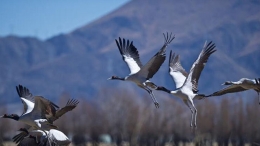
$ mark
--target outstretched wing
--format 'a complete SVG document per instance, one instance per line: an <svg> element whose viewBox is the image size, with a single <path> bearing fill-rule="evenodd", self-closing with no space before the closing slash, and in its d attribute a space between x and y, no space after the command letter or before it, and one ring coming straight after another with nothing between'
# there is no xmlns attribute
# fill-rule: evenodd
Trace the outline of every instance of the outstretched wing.
<svg viewBox="0 0 260 146"><path fill-rule="evenodd" d="M191 86L192 89L194 93L198 92L198 88L197 90L198 85L198 81L202 71L207 62L210 55L216 51L214 48L215 48L215 45L212 41L207 44L207 42L205 42L205 44L202 50L197 59L193 64L191 68L188 76L185 82L185 86Z"/></svg>
<svg viewBox="0 0 260 146"><path fill-rule="evenodd" d="M13 143L14 142L17 144L21 142L25 137L29 136L29 130L30 132L33 128L31 126L27 125L25 125L25 128L19 128L21 129L17 131L22 131L20 133L16 135L11 139L13 139Z"/></svg>
<svg viewBox="0 0 260 146"><path fill-rule="evenodd" d="M79 102L80 101L73 99L70 100L69 99L65 107L61 108L62 109L57 110L55 116L52 117L48 120L52 123L63 115L69 111L73 110L78 104Z"/></svg>
<svg viewBox="0 0 260 146"><path fill-rule="evenodd" d="M120 36L118 40L115 40L118 48L123 59L125 61L129 68L130 72L130 74L134 74L138 72L142 66L139 56L138 50L136 48L133 44L133 42L129 43L131 42L128 40L126 41L125 39L121 40Z"/></svg>
<svg viewBox="0 0 260 146"><path fill-rule="evenodd" d="M247 89L244 88L240 86L236 85L231 85L227 87L213 93L207 96L207 97L214 96L220 96L228 93L232 93L239 92L247 90Z"/></svg>
<svg viewBox="0 0 260 146"><path fill-rule="evenodd" d="M53 143L57 145L69 145L71 142L67 136L62 132L58 130L52 129L49 131L48 138L49 139L51 143Z"/></svg>
<svg viewBox="0 0 260 146"><path fill-rule="evenodd" d="M184 83L188 75L188 74L182 66L180 62L180 60L179 55L176 55L175 57L175 53L171 52L173 51L171 49L169 60L169 73L173 79L175 83L176 87L176 88L180 88Z"/></svg>
<svg viewBox="0 0 260 146"><path fill-rule="evenodd" d="M159 69L165 60L166 58L166 54L165 54L167 46L168 46L175 37L176 36L172 36L172 33L170 34L167 33L167 35L163 34L164 36L165 42L163 46L149 61L142 67L140 71L140 75L141 75L145 77L148 79L152 78L153 76Z"/></svg>
<svg viewBox="0 0 260 146"><path fill-rule="evenodd" d="M18 94L20 98L24 98L32 102L34 102L34 98L32 94L30 93L29 89L21 85L18 85L17 87L16 85L16 89Z"/></svg>
<svg viewBox="0 0 260 146"><path fill-rule="evenodd" d="M29 135L29 134L24 131L21 132L13 137L12 140L13 138L13 142L15 142L17 144L21 142L25 137Z"/></svg>
<svg viewBox="0 0 260 146"><path fill-rule="evenodd" d="M47 99L41 96L36 96L34 97L35 99L35 105L32 111L33 112L31 112L35 119L36 118L42 118L46 119L46 115L50 115L55 116L56 110L56 108L60 108L59 107Z"/></svg>
<svg viewBox="0 0 260 146"><path fill-rule="evenodd" d="M34 107L34 98L33 96L27 88L21 85L17 85L19 86L16 86L16 89L19 96L20 97L23 104L24 108L22 115L26 114L32 111Z"/></svg>

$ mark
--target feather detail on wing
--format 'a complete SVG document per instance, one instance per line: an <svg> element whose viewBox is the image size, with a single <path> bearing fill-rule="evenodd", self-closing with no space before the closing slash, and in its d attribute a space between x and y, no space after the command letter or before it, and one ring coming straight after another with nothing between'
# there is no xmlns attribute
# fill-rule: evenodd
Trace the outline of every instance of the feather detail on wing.
<svg viewBox="0 0 260 146"><path fill-rule="evenodd" d="M125 39L121 40L120 36L118 40L115 40L118 48L123 59L126 63L128 66L130 71L130 75L133 74L137 73L140 69L142 66L139 56L138 50L136 48L133 44L133 42L130 43L129 40L125 41Z"/></svg>
<svg viewBox="0 0 260 146"><path fill-rule="evenodd" d="M22 86L23 85L19 85L17 86L16 87L17 93L19 96L23 104L24 108L22 115L26 114L32 111L34 106L34 98L33 96L27 88Z"/></svg>
<svg viewBox="0 0 260 146"><path fill-rule="evenodd" d="M179 57L179 55L176 55L176 57L174 52L173 54L171 49L169 60L169 73L174 81L176 86L176 88L180 88L184 83L188 75L188 74L185 70L181 65Z"/></svg>
<svg viewBox="0 0 260 146"><path fill-rule="evenodd" d="M13 138L13 142L15 142L17 144L21 142L27 135L28 137L28 133L27 133L23 131L13 137L12 140Z"/></svg>
<svg viewBox="0 0 260 146"><path fill-rule="evenodd" d="M73 110L77 105L78 105L79 101L74 99L70 99L70 101L69 99L65 107L61 108L62 109L57 110L55 116L54 116L49 119L50 123L52 123L63 115L69 111Z"/></svg>
<svg viewBox="0 0 260 146"><path fill-rule="evenodd" d="M28 88L21 86L23 85L18 85L17 87L16 85L17 94L18 94L20 98L24 98L31 101L32 102L34 102L34 98L32 94L30 93L29 89L26 89Z"/></svg>
<svg viewBox="0 0 260 146"><path fill-rule="evenodd" d="M140 71L140 75L144 76L145 77L147 78L145 79L149 79L153 77L153 76L159 69L165 60L166 58L166 54L165 54L167 46L168 46L175 37L176 36L172 36L172 33L170 34L167 33L167 35L163 34L164 36L165 42L163 46L149 61L142 67Z"/></svg>
<svg viewBox="0 0 260 146"><path fill-rule="evenodd" d="M59 107L47 99L41 96L37 96L33 97L35 98L35 104L33 109L31 113L35 116L34 117L46 119L46 115L50 115L55 116L56 108L60 108Z"/></svg>
<svg viewBox="0 0 260 146"><path fill-rule="evenodd" d="M198 92L198 88L197 90L199 78L203 69L207 62L210 55L216 51L214 48L215 48L215 45L212 41L207 44L207 41L206 41L204 46L203 49L199 55L197 59L193 64L191 68L188 76L185 82L185 86L191 86L193 92L196 93Z"/></svg>

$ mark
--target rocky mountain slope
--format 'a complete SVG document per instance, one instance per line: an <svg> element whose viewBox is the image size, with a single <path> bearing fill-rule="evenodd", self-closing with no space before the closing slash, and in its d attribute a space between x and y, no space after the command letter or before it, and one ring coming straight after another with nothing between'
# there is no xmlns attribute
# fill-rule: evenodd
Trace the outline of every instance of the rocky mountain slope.
<svg viewBox="0 0 260 146"><path fill-rule="evenodd" d="M112 75L124 76L128 74L128 68L122 60L114 40L120 37L126 38L132 40L138 49L143 64L162 47L164 41L162 33L169 32L174 33L176 37L167 49L167 59L159 71L152 80L157 84L166 86L173 89L175 87L168 73L168 55L171 50L180 55L183 66L188 71L200 52L206 40L212 41L216 44L217 52L212 55L205 68L200 79L199 86L200 92L208 94L220 88L222 88L220 84L226 80L236 80L242 77L254 78L259 76L260 68L259 64L260 60L260 2L256 0L248 1L239 1L235 0L227 1L194 1L186 0L182 1L170 0L133 0L116 10L93 22L75 30L68 34L62 34L51 38L45 41L41 41L36 38L22 38L13 36L3 37L0 38L0 81L2 84L0 87L0 103L13 102L20 102L16 97L15 86L19 84L26 86L36 95L42 95L54 100L64 92L70 93L72 97L84 97L91 98L104 88L109 87L115 90L115 92L121 88L127 88L133 92L144 93L143 91L131 83L124 83L117 81L106 81Z"/></svg>

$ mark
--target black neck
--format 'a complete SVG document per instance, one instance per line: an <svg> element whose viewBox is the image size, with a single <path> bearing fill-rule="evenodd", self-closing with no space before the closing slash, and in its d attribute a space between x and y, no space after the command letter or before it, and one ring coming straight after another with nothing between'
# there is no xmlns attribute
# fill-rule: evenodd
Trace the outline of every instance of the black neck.
<svg viewBox="0 0 260 146"><path fill-rule="evenodd" d="M112 76L111 79L112 80L125 80L125 78L120 77L116 76Z"/></svg>
<svg viewBox="0 0 260 146"><path fill-rule="evenodd" d="M223 84L226 85L231 85L233 84L229 81L227 81Z"/></svg>
<svg viewBox="0 0 260 146"><path fill-rule="evenodd" d="M166 91L164 92L171 93L171 91L162 86L159 86L155 89L157 90Z"/></svg>
<svg viewBox="0 0 260 146"><path fill-rule="evenodd" d="M19 116L17 115L11 114L13 115L4 115L3 118L8 118L18 121L19 120Z"/></svg>

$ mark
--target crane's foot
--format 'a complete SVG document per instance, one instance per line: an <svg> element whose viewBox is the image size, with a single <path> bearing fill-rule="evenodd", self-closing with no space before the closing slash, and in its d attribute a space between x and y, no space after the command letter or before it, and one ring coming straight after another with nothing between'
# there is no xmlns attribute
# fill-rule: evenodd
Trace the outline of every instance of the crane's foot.
<svg viewBox="0 0 260 146"><path fill-rule="evenodd" d="M196 123L192 124L191 122L190 126L192 129L192 127L196 128L197 127Z"/></svg>
<svg viewBox="0 0 260 146"><path fill-rule="evenodd" d="M159 104L160 103L156 102L154 103L156 108L159 108Z"/></svg>

